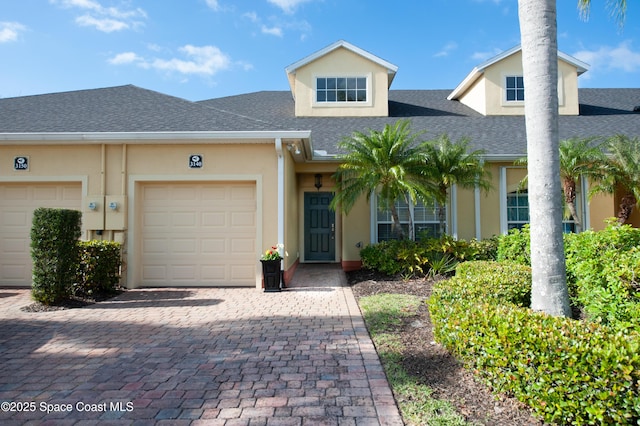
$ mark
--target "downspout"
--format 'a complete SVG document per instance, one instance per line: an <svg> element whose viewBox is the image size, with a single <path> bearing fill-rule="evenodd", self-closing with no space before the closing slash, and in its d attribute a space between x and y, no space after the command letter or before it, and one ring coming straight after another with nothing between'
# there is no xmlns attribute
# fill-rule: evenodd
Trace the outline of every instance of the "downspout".
<svg viewBox="0 0 640 426"><path fill-rule="evenodd" d="M284 260L284 211L285 207L284 202L284 159L282 142L282 138L275 138L275 146L277 157L277 216L278 214L277 223L277 229L278 251Z"/></svg>
<svg viewBox="0 0 640 426"><path fill-rule="evenodd" d="M102 218L102 230L100 230L101 239L103 240L105 239L104 230L106 222L106 206L104 205L106 200L106 144L101 144L101 185L100 194L102 201L101 200Z"/></svg>

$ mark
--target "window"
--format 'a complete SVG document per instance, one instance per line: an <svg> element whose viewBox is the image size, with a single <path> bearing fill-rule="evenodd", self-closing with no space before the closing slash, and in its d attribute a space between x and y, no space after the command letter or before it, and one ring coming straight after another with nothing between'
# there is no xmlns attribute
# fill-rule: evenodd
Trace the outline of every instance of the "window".
<svg viewBox="0 0 640 426"><path fill-rule="evenodd" d="M511 102L520 101L524 101L524 84L522 76L506 76L506 101Z"/></svg>
<svg viewBox="0 0 640 426"><path fill-rule="evenodd" d="M520 229L525 225L529 223L529 211L528 194L526 190L509 193L507 196L507 229L510 230L515 228ZM568 220L563 220L563 233L571 233L575 232L575 224L572 218Z"/></svg>
<svg viewBox="0 0 640 426"><path fill-rule="evenodd" d="M316 80L316 102L367 102L367 77L318 77Z"/></svg>
<svg viewBox="0 0 640 426"><path fill-rule="evenodd" d="M415 205L413 203L408 204L404 200L394 202L402 228L407 238L409 233L409 212L412 212L414 229L414 234L416 238L423 237L437 237L441 235L438 217L438 204L435 202L430 202L425 205L422 201L417 201ZM388 240L399 239L399 232L394 227L393 219L390 210L383 210L377 209L377 242Z"/></svg>

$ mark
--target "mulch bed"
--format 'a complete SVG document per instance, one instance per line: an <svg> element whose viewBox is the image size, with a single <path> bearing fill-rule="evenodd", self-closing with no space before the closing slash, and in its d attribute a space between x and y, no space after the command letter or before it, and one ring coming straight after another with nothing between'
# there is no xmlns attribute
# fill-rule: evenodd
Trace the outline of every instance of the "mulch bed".
<svg viewBox="0 0 640 426"><path fill-rule="evenodd" d="M434 398L449 401L465 419L473 424L514 426L543 425L543 422L534 418L527 407L515 399L502 395L493 395L488 387L479 382L471 371L465 368L443 347L435 342L432 325L427 305L423 303L417 314L404 320L404 324L396 332L404 343L403 362L406 371L434 390ZM424 301L430 296L434 282L445 278L403 280L395 277L386 277L367 270L361 270L348 273L348 281L356 298L383 293L416 295Z"/></svg>

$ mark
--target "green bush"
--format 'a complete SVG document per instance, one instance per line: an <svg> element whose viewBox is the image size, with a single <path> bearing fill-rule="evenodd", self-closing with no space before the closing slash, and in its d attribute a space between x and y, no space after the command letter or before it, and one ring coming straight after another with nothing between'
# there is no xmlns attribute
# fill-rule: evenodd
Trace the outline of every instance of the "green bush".
<svg viewBox="0 0 640 426"><path fill-rule="evenodd" d="M562 424L637 424L640 420L640 340L638 334L619 333L595 323L588 324L564 318L552 317L533 312L527 308L527 295L525 290L530 280L527 268L515 264L473 263L460 264L454 278L437 284L428 302L437 340L465 361L482 379L499 392L511 394L527 404L547 422Z"/></svg>
<svg viewBox="0 0 640 426"><path fill-rule="evenodd" d="M497 261L503 261L507 260L517 262L521 264L530 266L531 262L530 257L530 230L529 225L525 225L522 230L518 229L511 229L508 234L498 237L497 256Z"/></svg>
<svg viewBox="0 0 640 426"><path fill-rule="evenodd" d="M584 314L589 321L602 323L617 329L634 329L640 332L640 271L640 230L627 225L616 224L610 224L606 229L597 232L589 231L565 237L565 245L568 281L576 302L582 309Z"/></svg>
<svg viewBox="0 0 640 426"><path fill-rule="evenodd" d="M113 293L120 281L121 251L121 246L118 242L93 240L79 242L80 258L80 263L73 290L75 295L80 296L89 296L98 293Z"/></svg>
<svg viewBox="0 0 640 426"><path fill-rule="evenodd" d="M405 240L395 240L385 241L365 247L360 253L364 268L378 271L390 276L401 275L405 277L441 274L448 274L453 271L458 262L469 260L490 260L496 258L498 239L472 240L468 242L464 240L457 240L450 236L446 235L438 238L423 239L419 241Z"/></svg>
<svg viewBox="0 0 640 426"><path fill-rule="evenodd" d="M33 299L45 304L55 304L69 297L79 263L77 245L81 232L81 212L72 210L39 208L34 211L31 232L31 256L33 260L33 271L32 294Z"/></svg>

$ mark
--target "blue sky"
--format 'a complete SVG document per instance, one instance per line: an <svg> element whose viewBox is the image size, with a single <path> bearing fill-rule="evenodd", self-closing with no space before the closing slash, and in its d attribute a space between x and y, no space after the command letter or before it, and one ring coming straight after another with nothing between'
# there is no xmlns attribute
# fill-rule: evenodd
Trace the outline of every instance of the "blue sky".
<svg viewBox="0 0 640 426"><path fill-rule="evenodd" d="M0 94L1 98L131 84L193 101L265 90L288 90L285 67L338 40L343 39L400 67L391 89L454 89L477 64L520 43L516 0L402 0L396 1L362 0L3 0L0 15ZM580 87L640 87L640 1L630 0L625 26L621 29L603 0L593 1L589 21L581 20L574 0L559 0L558 5L558 41L560 50L591 65L590 70L580 78Z"/></svg>

